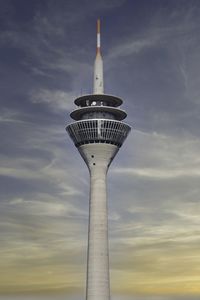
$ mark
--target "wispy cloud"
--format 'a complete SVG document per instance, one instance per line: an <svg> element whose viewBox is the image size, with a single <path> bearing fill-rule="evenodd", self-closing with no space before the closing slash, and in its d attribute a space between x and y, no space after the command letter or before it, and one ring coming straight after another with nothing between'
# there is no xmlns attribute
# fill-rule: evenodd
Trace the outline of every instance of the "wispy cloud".
<svg viewBox="0 0 200 300"><path fill-rule="evenodd" d="M158 39L158 36L153 36L151 35L145 38L143 37L139 39L131 38L129 41L121 43L117 46L116 46L112 49L110 51L107 57L106 58L109 62L111 59L115 60L121 57L122 58L127 56L136 54L153 46L157 43Z"/></svg>
<svg viewBox="0 0 200 300"><path fill-rule="evenodd" d="M56 90L54 91L45 89L41 89L38 91L32 91L31 94L31 101L34 103L43 103L50 106L54 111L58 111L58 109L64 110L66 111L70 111L74 108L72 99L76 98L74 97L76 96L72 93L67 93L61 90Z"/></svg>

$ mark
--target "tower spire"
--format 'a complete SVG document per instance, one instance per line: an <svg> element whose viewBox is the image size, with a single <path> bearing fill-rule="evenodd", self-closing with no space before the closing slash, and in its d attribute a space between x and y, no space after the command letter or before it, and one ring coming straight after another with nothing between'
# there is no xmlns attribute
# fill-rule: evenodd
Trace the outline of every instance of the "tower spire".
<svg viewBox="0 0 200 300"><path fill-rule="evenodd" d="M100 39L100 19L98 19L97 22L97 54L99 52L100 53L101 42Z"/></svg>
<svg viewBox="0 0 200 300"><path fill-rule="evenodd" d="M104 90L103 75L103 62L101 54L101 50L100 31L100 19L98 19L97 22L97 45L96 56L94 66L94 78L93 93L96 94L104 94Z"/></svg>

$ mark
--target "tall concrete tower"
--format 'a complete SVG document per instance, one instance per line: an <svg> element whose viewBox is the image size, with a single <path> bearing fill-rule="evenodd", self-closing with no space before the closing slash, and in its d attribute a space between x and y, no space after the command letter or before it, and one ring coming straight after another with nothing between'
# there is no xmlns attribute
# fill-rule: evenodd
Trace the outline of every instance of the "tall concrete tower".
<svg viewBox="0 0 200 300"><path fill-rule="evenodd" d="M86 300L109 300L110 297L108 237L108 218L107 209L106 186L106 178L108 169L117 152L122 145L130 130L130 126L121 121L127 117L126 112L119 108L123 101L119 98L115 96L104 94L103 73L103 63L100 48L100 22L98 19L97 24L97 50L94 68L94 90L92 95L85 95L75 99L74 103L79 107L69 115L76 121L68 125L66 129L89 169L90 177L90 193L89 216L88 237L87 270Z"/></svg>

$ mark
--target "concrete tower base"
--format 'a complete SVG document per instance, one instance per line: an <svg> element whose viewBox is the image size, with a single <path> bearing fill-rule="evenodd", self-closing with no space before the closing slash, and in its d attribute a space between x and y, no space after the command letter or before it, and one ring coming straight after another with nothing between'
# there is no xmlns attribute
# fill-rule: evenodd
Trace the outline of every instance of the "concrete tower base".
<svg viewBox="0 0 200 300"><path fill-rule="evenodd" d="M85 144L79 147L78 150L88 166L90 174L90 197L89 216L88 239L87 277L86 294L86 300L110 300L109 266L108 236L107 200L106 193L106 177L109 166L117 152L119 148L115 145L103 143L94 143L92 144Z"/></svg>

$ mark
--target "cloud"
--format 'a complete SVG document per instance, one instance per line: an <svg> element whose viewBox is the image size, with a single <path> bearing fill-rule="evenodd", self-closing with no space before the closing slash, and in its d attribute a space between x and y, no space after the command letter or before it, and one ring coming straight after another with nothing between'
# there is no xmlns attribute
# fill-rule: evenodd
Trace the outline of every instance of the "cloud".
<svg viewBox="0 0 200 300"><path fill-rule="evenodd" d="M136 54L150 47L155 46L158 40L158 37L150 35L150 37L138 39L130 38L131 39L127 42L120 43L119 45L110 50L110 52L106 58L109 62L111 59L115 60L121 57L132 55Z"/></svg>
<svg viewBox="0 0 200 300"><path fill-rule="evenodd" d="M78 214L85 216L85 212L75 207L71 204L67 203L55 202L55 198L50 201L50 197L48 197L47 196L48 200L44 201L32 200L26 200L26 201L21 198L12 199L9 203L11 205L19 206L18 210L25 210L27 214L28 213L39 216L43 215L46 216L63 216L73 214L77 215Z"/></svg>
<svg viewBox="0 0 200 300"><path fill-rule="evenodd" d="M165 169L161 170L157 170L149 168L138 169L134 168L118 168L112 172L116 173L120 173L121 175L123 174L139 176L143 177L156 178L159 180L163 179L176 178L182 176L195 176L199 177L200 173L199 169L197 168L196 170L192 169L188 170L167 170Z"/></svg>
<svg viewBox="0 0 200 300"><path fill-rule="evenodd" d="M33 90L31 93L31 101L36 104L39 103L43 103L50 106L55 112L59 109L67 111L71 111L74 107L73 104L72 99L75 99L75 97L73 93L67 93L63 91L56 90L54 91L45 89L41 89L41 90L34 92Z"/></svg>
<svg viewBox="0 0 200 300"><path fill-rule="evenodd" d="M2 109L1 113L0 114L0 122L2 122L3 124L3 122L24 123L23 120L22 120L19 118L20 116L19 112L15 110L9 109Z"/></svg>
<svg viewBox="0 0 200 300"><path fill-rule="evenodd" d="M1 294L32 293L37 293L63 291L71 293L75 289L77 291L82 288L80 284L83 280L83 270L84 254L86 250L86 241L84 238L87 232L85 211L68 201L64 201L49 194L40 194L37 190L36 199L30 199L14 198L0 204L1 208L1 216L0 227L6 235L2 234L0 253L1 258L0 263L1 269L5 270L0 281L0 290Z"/></svg>

